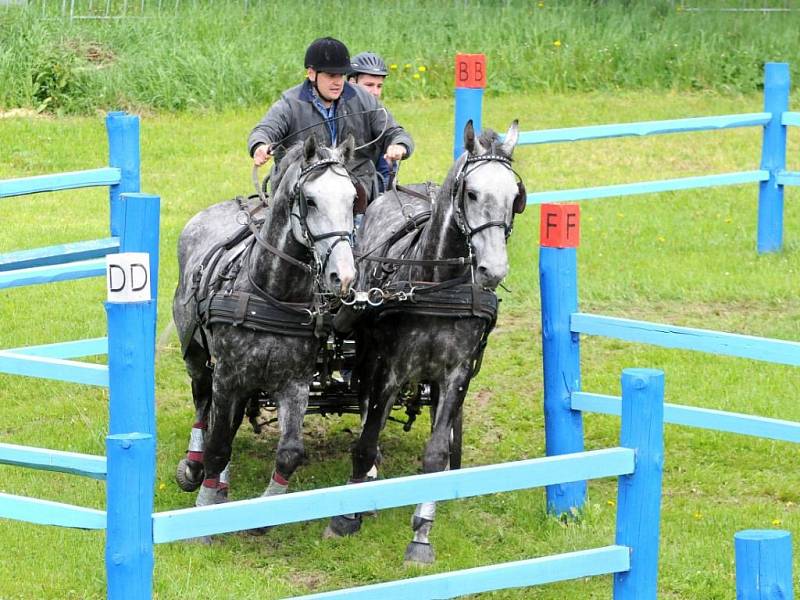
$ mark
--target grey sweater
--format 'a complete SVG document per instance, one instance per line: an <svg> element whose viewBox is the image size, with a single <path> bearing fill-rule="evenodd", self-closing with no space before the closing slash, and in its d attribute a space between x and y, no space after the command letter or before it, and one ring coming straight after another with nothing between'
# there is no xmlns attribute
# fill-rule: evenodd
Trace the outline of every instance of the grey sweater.
<svg viewBox="0 0 800 600"><path fill-rule="evenodd" d="M357 147L381 136L376 142L357 151L351 171L367 191L370 201L377 196L378 182L375 165L390 144L401 144L407 148L406 159L413 153L414 145L411 136L397 124L390 112L379 110L383 106L376 98L359 87L346 83L341 96L337 101L335 117L346 116L336 121L338 143L342 143L349 133L353 135ZM330 134L322 116L312 103L313 93L309 79L288 90L272 105L267 113L251 132L248 141L248 151L252 157L258 145L273 143L293 135L282 144L287 148L296 142L303 141L313 134L324 145L331 145ZM275 149L274 163L278 165L286 151L282 146ZM300 132L303 128L316 124L320 126ZM363 111L374 111L361 114L355 114Z"/></svg>

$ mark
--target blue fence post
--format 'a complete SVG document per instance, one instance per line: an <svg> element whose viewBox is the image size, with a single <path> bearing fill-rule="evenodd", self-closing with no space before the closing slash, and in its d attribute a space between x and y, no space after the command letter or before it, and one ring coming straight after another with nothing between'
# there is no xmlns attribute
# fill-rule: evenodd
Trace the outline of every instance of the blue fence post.
<svg viewBox="0 0 800 600"><path fill-rule="evenodd" d="M736 600L793 600L792 559L791 532L779 530L745 530L735 533L736 587Z"/></svg>
<svg viewBox="0 0 800 600"><path fill-rule="evenodd" d="M614 574L614 600L656 600L658 567L660 509L664 452L663 431L663 417L664 375L662 371L651 369L624 369L622 376L622 416L620 446L636 449L635 473L619 477L616 534L616 543L631 548L631 565L629 571Z"/></svg>
<svg viewBox="0 0 800 600"><path fill-rule="evenodd" d="M783 225L784 187L778 183L777 178L780 171L786 168L786 126L781 124L782 115L788 108L790 85L789 67L787 63L766 63L765 68L764 97L764 111L773 113L770 122L764 126L761 163L760 168L769 171L769 179L759 183L759 195L757 249L759 253L776 252L782 248Z"/></svg>
<svg viewBox="0 0 800 600"><path fill-rule="evenodd" d="M109 165L121 169L121 179L119 184L110 186L110 229L112 237L120 235L121 227L119 223L121 207L121 194L127 192L139 192L141 183L140 178L140 140L139 117L122 112L109 112L106 117L106 126L109 143Z"/></svg>
<svg viewBox="0 0 800 600"><path fill-rule="evenodd" d="M120 197L118 219L120 242L120 253L127 252L145 252L150 255L151 289L153 300L157 300L158 294L160 210L160 196L142 193L124 193Z"/></svg>
<svg viewBox="0 0 800 600"><path fill-rule="evenodd" d="M456 58L455 73L455 124L454 147L454 160L464 152L463 139L464 128L471 118L475 132L481 131L483 93L486 83L486 63L484 54L458 54Z"/></svg>
<svg viewBox="0 0 800 600"><path fill-rule="evenodd" d="M150 599L152 590L153 552L152 518L155 471L155 333L160 197L144 194L122 194L119 200L120 255L109 255L108 287L110 299L105 304L108 319L109 435L107 439L107 505L106 566L109 598ZM111 273L112 260L124 265L123 255L130 253L148 253L146 276L135 281L122 268L122 276L113 284ZM145 297L131 302L126 293L137 290ZM149 283L149 295L146 287L143 282Z"/></svg>
<svg viewBox="0 0 800 600"><path fill-rule="evenodd" d="M106 436L107 465L107 520L105 556L107 579L107 598L115 600L149 600L152 596L152 585L154 558L153 553L152 515L155 474L155 437L141 432Z"/></svg>
<svg viewBox="0 0 800 600"><path fill-rule="evenodd" d="M580 367L579 334L572 334L570 326L571 313L577 312L577 238L571 247L565 241L567 221L565 210L572 210L577 224L578 207L574 205L541 205L541 234L539 260L543 361L544 407L546 443L546 455L551 456L584 451L582 412L571 409L571 394L580 390ZM587 485L584 481L546 487L547 512L557 515L571 515L584 505Z"/></svg>

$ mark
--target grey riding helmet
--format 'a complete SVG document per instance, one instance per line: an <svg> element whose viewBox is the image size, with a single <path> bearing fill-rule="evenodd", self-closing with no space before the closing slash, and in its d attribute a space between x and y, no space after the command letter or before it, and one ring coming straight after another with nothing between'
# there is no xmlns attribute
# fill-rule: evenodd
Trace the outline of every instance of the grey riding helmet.
<svg viewBox="0 0 800 600"><path fill-rule="evenodd" d="M351 67L348 73L348 77L360 74L365 74L379 76L388 76L388 70L384 60L378 55L372 52L362 52L353 57L351 61Z"/></svg>

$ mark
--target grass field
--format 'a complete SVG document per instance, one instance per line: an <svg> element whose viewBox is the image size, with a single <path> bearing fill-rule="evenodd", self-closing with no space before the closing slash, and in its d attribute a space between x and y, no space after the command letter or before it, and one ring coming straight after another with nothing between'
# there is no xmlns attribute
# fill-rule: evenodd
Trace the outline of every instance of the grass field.
<svg viewBox="0 0 800 600"><path fill-rule="evenodd" d="M51 0L42 13L40 1L31 1L29 10L0 8L0 106L39 109L55 113L88 113L94 108L179 111L201 108L238 108L269 103L301 75L303 51L312 39L330 34L343 40L354 53L369 49L383 54L390 66L393 97L403 99L451 96L453 57L456 52L482 52L488 56L489 89L492 94L640 89L755 93L762 82L762 66L766 60L795 62L800 52L800 12L689 12L683 6L785 8L786 0L702 0L698 2L607 0L440 0L316 0L305 2L303 11L265 0L250 0L247 12L242 0L158 2L162 9L154 12L155 0L147 0L145 18L137 18L142 3L114 0L112 15L129 15L125 18L104 20L60 19L64 4ZM75 0L76 14L89 15L90 0ZM108 2L96 2L93 11L102 13Z"/></svg>
<svg viewBox="0 0 800 600"><path fill-rule="evenodd" d="M579 268L580 307L585 311L800 341L798 191L787 191L785 250L761 257L755 253L757 190L747 186L584 202ZM566 524L545 515L542 489L442 503L433 533L439 562L429 571L402 568L402 553L409 538L411 507L384 511L352 539L322 541L323 521L277 527L261 538L226 534L210 546L180 543L156 547L155 596L163 600L193 597L272 598L605 545L613 541L615 481L591 482L587 508L580 522ZM697 600L734 598L733 535L739 529L779 527L800 535L800 483L795 446L667 425L662 513L659 598ZM142 188L162 196L161 259L157 370L158 467L155 502L157 511L193 505L194 496L179 492L171 479L175 464L185 450L193 411L176 337L168 333L171 293L176 280L175 241L190 215L213 202L251 191L244 141L263 108L223 112L145 116L142 120ZM472 384L466 406L464 466L544 455L537 258L538 212L531 208L518 219L510 244L511 268L500 316L479 377ZM519 148L516 163L530 191L754 169L760 161L760 131L742 130ZM666 401L800 421L798 369L591 338L582 343L583 388L592 392L618 394L621 368L635 366L660 368L666 372ZM525 129L761 111L760 96L709 93L623 92L611 93L506 95L486 101L484 125L504 128L516 117ZM0 521L0 599L100 598L104 596L103 534L53 529ZM107 423L107 397L103 390L0 375L0 441L103 454ZM93 280L4 291L0 298L0 349L104 335L103 281ZM14 177L103 166L107 150L101 116L64 118L12 118L0 120L0 177ZM0 252L107 235L107 196L100 191L81 191L0 201ZM450 99L390 102L396 116L415 136L419 150L401 171L404 182L443 178L452 154L452 107ZM349 448L356 419L309 417L306 427L308 461L291 482L293 491L339 484L349 475ZM1 491L103 508L103 483L0 466ZM259 495L270 471L277 437L273 429L259 436L243 429L235 443L232 494L237 499ZM416 473L428 423L423 417L408 434L391 424L384 435L385 476ZM609 576L525 590L499 592L486 597L509 599L610 598ZM618 420L589 414L585 419L587 449L617 444ZM790 135L790 168L797 170L798 135Z"/></svg>

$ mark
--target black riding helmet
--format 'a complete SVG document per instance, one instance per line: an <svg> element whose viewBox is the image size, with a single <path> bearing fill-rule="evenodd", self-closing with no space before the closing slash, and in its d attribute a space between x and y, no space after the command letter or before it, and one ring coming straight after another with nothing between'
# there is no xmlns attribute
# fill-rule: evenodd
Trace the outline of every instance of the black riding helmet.
<svg viewBox="0 0 800 600"><path fill-rule="evenodd" d="M324 37L316 40L311 43L308 48L305 55L305 68L310 67L319 72L323 72L333 74L346 74L351 69L349 52L345 44L340 41L330 37Z"/></svg>
<svg viewBox="0 0 800 600"><path fill-rule="evenodd" d="M348 76L354 76L360 74L365 74L379 76L388 76L388 70L384 60L378 55L372 52L363 52L352 58Z"/></svg>

